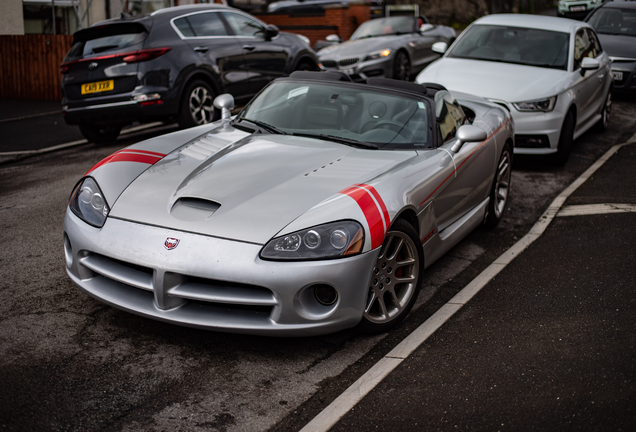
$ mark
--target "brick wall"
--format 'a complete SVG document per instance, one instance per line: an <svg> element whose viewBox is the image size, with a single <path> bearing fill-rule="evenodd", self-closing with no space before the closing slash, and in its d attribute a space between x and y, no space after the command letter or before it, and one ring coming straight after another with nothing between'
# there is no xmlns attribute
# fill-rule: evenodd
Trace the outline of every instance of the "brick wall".
<svg viewBox="0 0 636 432"><path fill-rule="evenodd" d="M357 5L325 7L324 11L319 13L291 15L285 14L255 14L260 20L266 23L275 25L282 31L293 33L301 34L309 38L312 48L318 40L324 40L328 34L338 34L345 40L349 39L358 26L370 18L370 13L369 6L361 4Z"/></svg>

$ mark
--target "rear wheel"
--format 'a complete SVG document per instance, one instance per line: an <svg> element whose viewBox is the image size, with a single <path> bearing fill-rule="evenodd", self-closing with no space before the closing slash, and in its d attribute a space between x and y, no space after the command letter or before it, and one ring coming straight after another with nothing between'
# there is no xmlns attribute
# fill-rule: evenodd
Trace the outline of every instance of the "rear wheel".
<svg viewBox="0 0 636 432"><path fill-rule="evenodd" d="M564 165L568 160L573 142L573 135L575 124L574 114L569 111L564 121L561 131L556 155L554 153L553 161L555 165Z"/></svg>
<svg viewBox="0 0 636 432"><path fill-rule="evenodd" d="M419 293L419 286L420 276L423 272L423 258L419 238L415 230L409 223L400 219L395 222L387 234L375 264L372 271L363 319L359 327L365 332L378 333L387 331L399 324L405 317L411 309Z"/></svg>
<svg viewBox="0 0 636 432"><path fill-rule="evenodd" d="M185 128L206 124L220 119L220 111L214 108L213 102L215 96L210 85L203 81L197 80L191 83L187 86L182 98L181 106L178 120L180 127Z"/></svg>
<svg viewBox="0 0 636 432"><path fill-rule="evenodd" d="M101 126L91 125L79 125L80 132L84 138L91 142L97 143L98 144L111 142L116 140L120 133L122 127L118 125Z"/></svg>
<svg viewBox="0 0 636 432"><path fill-rule="evenodd" d="M394 79L407 81L410 79L411 69L410 61L407 54L402 51L397 53L394 61L393 76Z"/></svg>
<svg viewBox="0 0 636 432"><path fill-rule="evenodd" d="M506 207L509 193L511 174L511 153L509 145L505 143L495 174L491 191L488 209L488 215L486 219L486 226L493 227L498 224L502 217Z"/></svg>

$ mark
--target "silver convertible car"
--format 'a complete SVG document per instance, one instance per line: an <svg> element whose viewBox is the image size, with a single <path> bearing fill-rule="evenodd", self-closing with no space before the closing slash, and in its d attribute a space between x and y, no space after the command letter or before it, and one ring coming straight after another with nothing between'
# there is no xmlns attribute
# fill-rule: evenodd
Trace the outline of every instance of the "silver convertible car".
<svg viewBox="0 0 636 432"><path fill-rule="evenodd" d="M383 332L398 324L413 306L427 267L480 224L495 225L502 218L508 197L515 125L505 109L478 97L450 93L442 87L377 78L365 83L352 83L345 74L330 72L295 72L270 84L236 116L230 119L231 95L220 95L214 102L224 113L221 121L154 138L116 152L92 167L73 189L64 220L64 245L67 274L85 293L120 309L166 322L211 330L279 336L319 335L360 325L363 331Z"/></svg>

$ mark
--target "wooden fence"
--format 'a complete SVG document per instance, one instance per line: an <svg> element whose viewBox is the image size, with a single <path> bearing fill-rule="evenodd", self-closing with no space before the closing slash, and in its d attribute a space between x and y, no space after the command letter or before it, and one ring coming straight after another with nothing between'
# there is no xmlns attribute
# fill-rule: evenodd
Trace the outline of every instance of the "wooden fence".
<svg viewBox="0 0 636 432"><path fill-rule="evenodd" d="M62 76L59 71L59 66L71 46L73 37L69 35L0 35L0 97L45 100L62 100L61 81Z"/></svg>

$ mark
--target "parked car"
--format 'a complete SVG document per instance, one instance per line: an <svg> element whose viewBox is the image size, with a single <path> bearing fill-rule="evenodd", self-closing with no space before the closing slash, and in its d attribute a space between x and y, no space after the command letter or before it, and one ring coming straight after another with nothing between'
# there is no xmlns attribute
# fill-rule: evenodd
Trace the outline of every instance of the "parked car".
<svg viewBox="0 0 636 432"><path fill-rule="evenodd" d="M582 19L586 17L590 12L598 7L607 0L559 0L557 4L557 16L569 18Z"/></svg>
<svg viewBox="0 0 636 432"><path fill-rule="evenodd" d="M270 13L280 13L293 14L319 12L323 10L325 6L336 5L346 5L350 3L364 3L368 5L370 9L370 19L377 18L384 16L384 0L285 0L281 1L273 2L268 5L267 11Z"/></svg>
<svg viewBox="0 0 636 432"><path fill-rule="evenodd" d="M511 112L516 124L515 153L551 155L551 159L558 164L564 164L569 156L573 140L595 125L598 130L604 130L608 126L612 99L612 82L609 57L603 50L594 30L587 23L561 18L533 15L499 14L480 18L468 27L449 50L445 44L437 44L433 49L444 54L442 58L429 66L417 76L417 82L438 82L450 89L479 95L504 106Z"/></svg>
<svg viewBox="0 0 636 432"><path fill-rule="evenodd" d="M589 15L585 21L595 28L602 46L612 62L611 67L615 92L626 93L636 93L636 2L613 2L604 4Z"/></svg>
<svg viewBox="0 0 636 432"><path fill-rule="evenodd" d="M413 307L425 269L480 224L496 225L505 211L510 181L514 127L508 111L473 95L455 95L436 84L422 85L380 78L369 79L368 84L352 83L345 74L334 72L293 72L290 77L275 80L230 121L231 95L219 95L214 103L224 110L222 121L147 140L114 153L89 170L72 191L64 222L64 245L67 274L85 293L120 309L170 323L219 331L284 336L314 335L357 326L379 333L397 325Z"/></svg>
<svg viewBox="0 0 636 432"><path fill-rule="evenodd" d="M298 70L317 70L317 59L306 37L280 32L276 27L262 22L242 11L220 5L191 5L164 9L139 17L124 17L99 23L75 33L72 46L61 66L64 116L67 124L78 125L85 138L96 143L115 140L122 127L135 121L176 119L182 128L212 122L216 116L212 103L215 96L226 92L232 94L238 102L245 103L272 80Z"/></svg>
<svg viewBox="0 0 636 432"><path fill-rule="evenodd" d="M356 29L349 41L322 49L317 53L321 68L325 70L339 70L351 76L353 81L363 81L371 77L383 77L404 80L408 80L430 63L440 57L431 48L434 43L439 42L452 43L457 35L452 27L429 24L425 17L396 16L366 21Z"/></svg>

